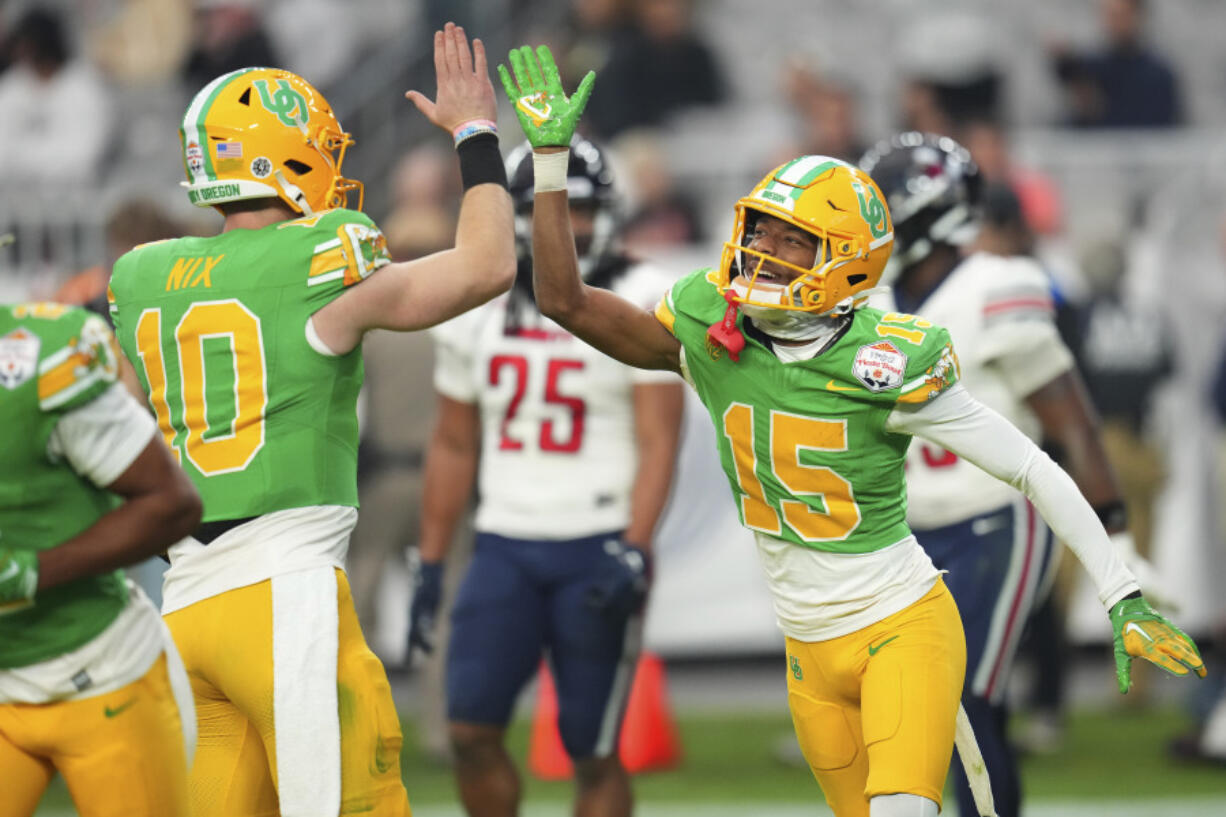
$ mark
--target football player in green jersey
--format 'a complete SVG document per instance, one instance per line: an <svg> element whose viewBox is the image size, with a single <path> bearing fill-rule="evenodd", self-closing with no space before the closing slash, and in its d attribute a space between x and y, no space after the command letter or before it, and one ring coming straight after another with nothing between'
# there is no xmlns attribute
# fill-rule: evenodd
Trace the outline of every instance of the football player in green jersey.
<svg viewBox="0 0 1226 817"><path fill-rule="evenodd" d="M201 499L160 438L153 420L118 382L118 347L105 321L87 311L50 302L0 306L0 573L0 816L29 817L55 772L64 775L81 815L128 814L152 817L188 815L187 770L195 740L195 720L187 676L167 631L150 600L117 569L147 559L188 534L200 522Z"/></svg>
<svg viewBox="0 0 1226 817"><path fill-rule="evenodd" d="M362 380L361 341L368 329L415 330L444 321L509 289L515 271L513 212L496 134L496 103L481 44L450 23L433 37L438 98L406 94L420 111L455 138L464 188L455 248L406 263L392 263L378 227L346 201L362 187L341 175L342 158L351 142L320 93L289 71L265 68L240 69L209 82L191 101L180 128L188 193L194 204L216 207L226 218L220 235L158 242L137 248L117 261L109 289L120 344L134 367L164 436L204 498L204 522L191 538L171 549L162 609L191 675L200 722L201 748L192 771L191 790L196 817L229 817L278 813L403 815L410 811L399 769L401 730L384 670L361 636L342 565L356 518L357 399Z"/></svg>
<svg viewBox="0 0 1226 817"><path fill-rule="evenodd" d="M903 461L911 436L923 436L1022 490L1087 568L1113 624L1119 689L1127 691L1131 659L1141 656L1178 675L1206 673L1192 640L1148 607L1099 521L1070 478L1016 428L972 398L960 384L957 358L945 330L911 314L885 313L863 305L877 284L893 244L892 221L879 190L866 173L844 162L822 156L803 156L776 169L736 203L733 234L716 269L699 271L677 282L652 314L580 281L568 216L565 147L594 83L590 74L568 100L547 47L511 52L511 70L498 66L504 87L535 150L534 283L540 310L589 343L631 366L677 370L695 388L717 427L721 459L744 524L753 531L787 648L789 701L800 746L831 807L839 817L936 817L951 753L965 666L965 643L957 609L939 574L907 527Z"/></svg>

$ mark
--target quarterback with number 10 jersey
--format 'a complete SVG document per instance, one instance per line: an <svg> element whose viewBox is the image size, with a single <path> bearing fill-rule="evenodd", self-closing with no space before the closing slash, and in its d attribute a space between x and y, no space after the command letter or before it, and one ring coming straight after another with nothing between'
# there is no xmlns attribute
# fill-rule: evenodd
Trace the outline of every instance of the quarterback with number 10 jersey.
<svg viewBox="0 0 1226 817"><path fill-rule="evenodd" d="M190 475L214 478L198 483L205 505L204 520L233 519L301 506L327 504L356 505L355 483L357 424L355 404L363 377L360 350L339 357L320 353L307 334L308 317L389 260L383 237L366 216L356 211L335 210L254 230L231 230L213 238L184 238L145 245L119 259L109 288L114 318L125 354L135 362L165 437Z"/></svg>

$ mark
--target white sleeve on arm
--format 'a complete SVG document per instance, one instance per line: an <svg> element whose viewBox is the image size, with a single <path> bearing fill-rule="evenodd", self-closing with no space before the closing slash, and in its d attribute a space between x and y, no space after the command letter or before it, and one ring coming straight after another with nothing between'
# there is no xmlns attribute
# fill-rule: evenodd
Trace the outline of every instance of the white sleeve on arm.
<svg viewBox="0 0 1226 817"><path fill-rule="evenodd" d="M1139 590L1139 585L1114 548L1099 519L1070 476L1051 460L1049 456L1014 426L994 411L976 400L959 384L930 402L915 408L896 407L886 421L886 430L922 437L964 458L990 474L1022 491L1036 507L1058 537L1072 549L1095 583L1100 601L1108 608L1130 593Z"/></svg>
<svg viewBox="0 0 1226 817"><path fill-rule="evenodd" d="M48 443L48 452L52 457L65 459L74 470L100 487L107 487L127 470L157 432L157 426L151 415L136 402L121 384L116 383L97 398L63 415L53 430Z"/></svg>

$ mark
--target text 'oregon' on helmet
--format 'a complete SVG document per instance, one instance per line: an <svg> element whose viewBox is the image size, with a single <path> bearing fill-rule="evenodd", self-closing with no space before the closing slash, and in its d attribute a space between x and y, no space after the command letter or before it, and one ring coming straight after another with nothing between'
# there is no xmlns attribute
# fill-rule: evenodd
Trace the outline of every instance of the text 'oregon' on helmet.
<svg viewBox="0 0 1226 817"><path fill-rule="evenodd" d="M718 277L721 292L737 303L820 314L850 310L866 301L867 291L876 287L893 245L892 219L876 184L860 168L827 156L803 156L777 167L736 203L734 225L730 241L725 242ZM770 215L814 235L817 249L812 267L806 270L749 247L757 220L762 215ZM797 277L785 284L757 280L765 262L789 268Z"/></svg>
<svg viewBox="0 0 1226 817"><path fill-rule="evenodd" d="M340 175L346 148L354 142L349 134L344 132L324 97L306 81L290 71L272 68L244 68L218 77L197 93L186 110L180 132L189 198L196 206L216 206L222 203L264 197L278 197L296 211L305 214L347 206L348 192L357 191L360 210L362 185Z"/></svg>

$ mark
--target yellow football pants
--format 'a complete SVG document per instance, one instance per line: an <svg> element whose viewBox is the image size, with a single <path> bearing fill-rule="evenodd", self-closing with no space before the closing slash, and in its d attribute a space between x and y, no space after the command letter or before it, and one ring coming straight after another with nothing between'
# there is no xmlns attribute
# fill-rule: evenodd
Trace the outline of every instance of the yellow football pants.
<svg viewBox="0 0 1226 817"><path fill-rule="evenodd" d="M787 638L789 704L800 747L834 813L839 817L869 817L869 799L881 794L912 793L941 803L941 795L953 749L956 716L964 678L966 658L963 628L952 596L940 579L918 602L862 630L829 641L805 642Z"/></svg>
<svg viewBox="0 0 1226 817"><path fill-rule="evenodd" d="M89 698L42 705L0 704L0 817L30 817L54 774L58 770L65 780L81 817L188 817L187 762L179 712L170 684L166 659L163 654L142 678L117 690Z"/></svg>
<svg viewBox="0 0 1226 817"><path fill-rule="evenodd" d="M361 814L370 817L404 817L411 813L400 773L401 728L383 667L363 640L344 572L331 569L293 573L218 595L165 616L191 680L198 718L198 743L189 783L194 817L274 817L283 803L295 813Z"/></svg>

